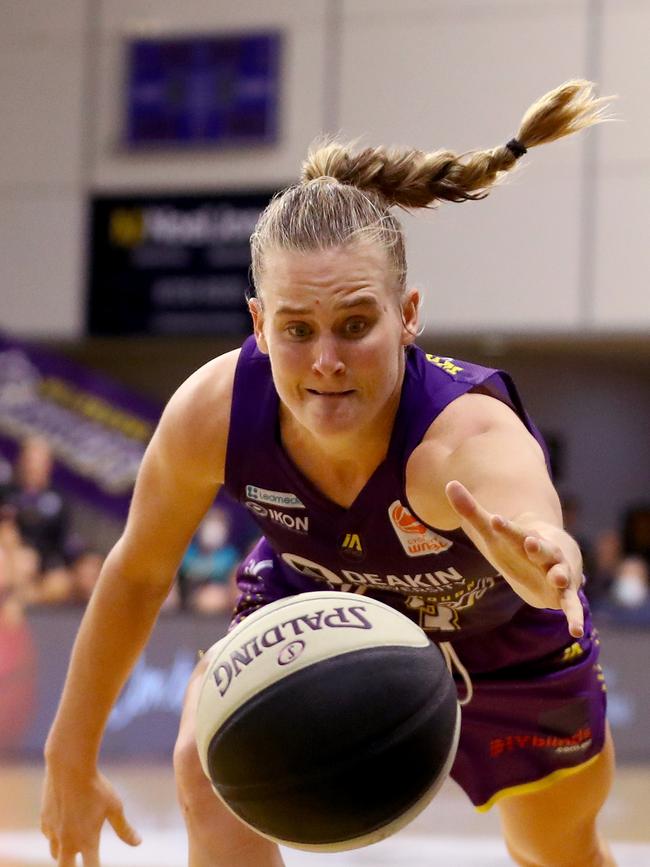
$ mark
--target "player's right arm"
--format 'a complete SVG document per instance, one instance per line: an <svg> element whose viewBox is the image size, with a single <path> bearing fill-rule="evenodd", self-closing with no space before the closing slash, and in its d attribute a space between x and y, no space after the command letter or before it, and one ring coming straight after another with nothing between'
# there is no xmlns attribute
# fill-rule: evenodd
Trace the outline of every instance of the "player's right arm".
<svg viewBox="0 0 650 867"><path fill-rule="evenodd" d="M180 560L195 530L223 481L234 373L238 352L218 357L191 376L171 398L142 460L124 533L106 558L102 572L79 628L58 710L45 745L46 771L42 811L42 829L50 841L51 852L60 867L74 867L76 852L82 853L84 867L99 866L98 849L100 827L107 818L124 842L138 844L137 834L126 822L120 801L105 778L98 772L97 763L103 732L112 707L151 632L160 609L171 588Z"/></svg>

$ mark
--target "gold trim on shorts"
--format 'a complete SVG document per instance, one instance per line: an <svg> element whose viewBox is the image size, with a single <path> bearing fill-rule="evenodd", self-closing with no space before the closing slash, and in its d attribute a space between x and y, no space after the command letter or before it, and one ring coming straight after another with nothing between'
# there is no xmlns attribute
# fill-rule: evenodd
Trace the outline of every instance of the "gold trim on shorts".
<svg viewBox="0 0 650 867"><path fill-rule="evenodd" d="M507 787L496 792L488 801L481 805L475 806L475 810L482 813L488 811L499 801L505 797L512 795L517 795L528 794L540 791L552 785L559 780L569 777L580 771L584 770L596 761L600 757L601 753L599 753L579 765L568 768L559 769L535 781L530 782Z"/></svg>

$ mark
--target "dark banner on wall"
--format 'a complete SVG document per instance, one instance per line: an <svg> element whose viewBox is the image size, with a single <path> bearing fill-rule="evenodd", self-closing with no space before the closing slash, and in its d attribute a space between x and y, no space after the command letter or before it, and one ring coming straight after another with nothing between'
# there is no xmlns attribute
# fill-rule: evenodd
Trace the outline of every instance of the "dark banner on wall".
<svg viewBox="0 0 650 867"><path fill-rule="evenodd" d="M273 193L264 191L244 194L234 193L221 195L97 197L93 199L89 258L88 331L96 335L152 334L157 335L245 335L251 330L245 299L249 284L249 239L259 216Z"/></svg>
<svg viewBox="0 0 650 867"><path fill-rule="evenodd" d="M161 616L145 651L141 656L109 719L103 744L103 756L112 758L169 756L174 742L182 701L189 677L197 662L197 650L206 650L226 632L229 619L226 615L200 617L180 613ZM22 624L0 626L0 683L3 698L0 704L0 754L38 757L42 752L43 744L61 694L73 641L78 629L82 611L72 608L55 612L47 609L33 610Z"/></svg>
<svg viewBox="0 0 650 867"><path fill-rule="evenodd" d="M62 490L87 501L119 518L126 516L136 474L145 449L160 414L160 408L107 378L41 348L0 335L0 454L12 462L22 441L31 436L42 436L51 446L56 462L55 481Z"/></svg>
<svg viewBox="0 0 650 867"><path fill-rule="evenodd" d="M175 740L185 687L196 662L197 649L207 649L227 631L228 616L222 615L210 617L180 614L161 615L150 641L122 692L109 718L103 746L103 757L118 759L131 757L170 758ZM73 640L82 612L72 609L68 611L34 610L22 627L0 628L0 651L6 646L7 653L0 652L0 750L26 756L39 755L61 692ZM650 747L646 733L647 720L650 716L650 674L646 661L650 644L650 631L609 627L600 630L603 666L608 688L608 713L620 761L650 762Z"/></svg>

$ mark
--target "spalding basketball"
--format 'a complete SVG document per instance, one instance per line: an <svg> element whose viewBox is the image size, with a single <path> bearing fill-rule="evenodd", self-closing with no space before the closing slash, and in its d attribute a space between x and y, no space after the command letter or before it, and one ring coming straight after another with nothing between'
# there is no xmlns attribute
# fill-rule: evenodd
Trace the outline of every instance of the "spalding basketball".
<svg viewBox="0 0 650 867"><path fill-rule="evenodd" d="M447 776L456 753L460 716L455 685L441 654L416 624L382 602L349 593L327 591L304 593L269 604L248 617L212 647L198 702L197 743L202 766L217 795L237 817L261 834L284 845L313 851L351 849L383 839L407 824L426 806Z"/></svg>

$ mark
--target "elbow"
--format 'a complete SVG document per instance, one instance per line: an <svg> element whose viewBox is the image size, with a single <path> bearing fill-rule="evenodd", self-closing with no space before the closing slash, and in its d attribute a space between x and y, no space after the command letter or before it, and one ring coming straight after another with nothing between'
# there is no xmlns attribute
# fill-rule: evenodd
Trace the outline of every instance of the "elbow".
<svg viewBox="0 0 650 867"><path fill-rule="evenodd" d="M100 583L120 584L123 588L128 588L139 596L153 600L159 599L164 601L173 586L177 570L177 564L161 563L157 562L152 558L134 555L121 537L106 557L100 578Z"/></svg>

